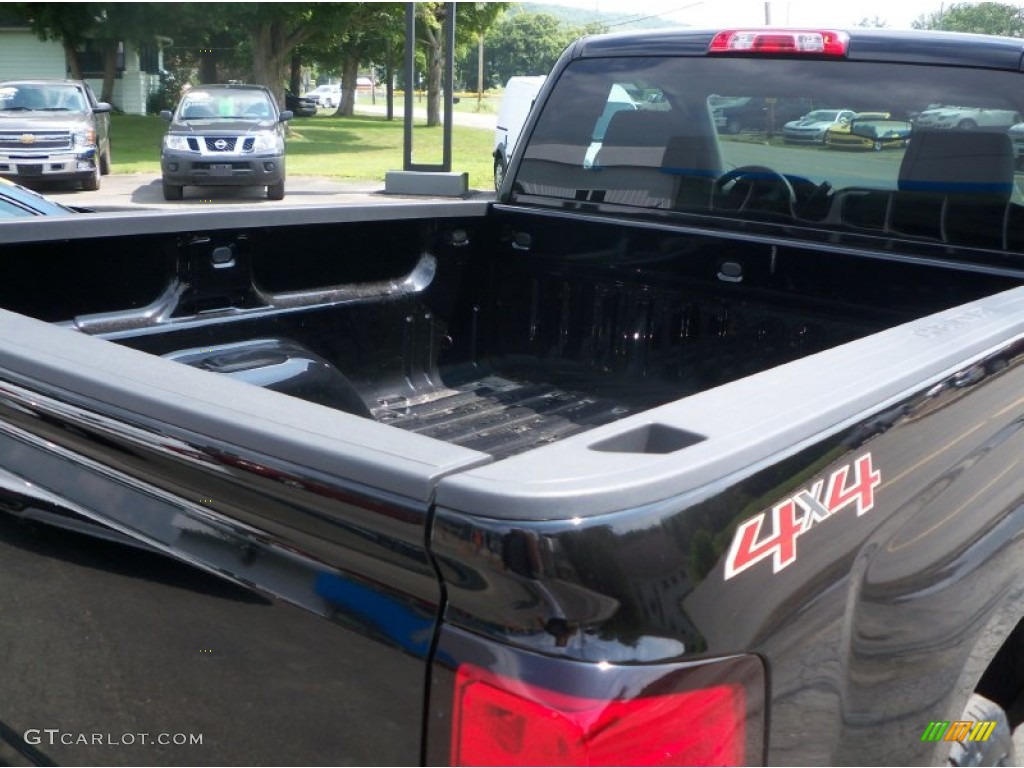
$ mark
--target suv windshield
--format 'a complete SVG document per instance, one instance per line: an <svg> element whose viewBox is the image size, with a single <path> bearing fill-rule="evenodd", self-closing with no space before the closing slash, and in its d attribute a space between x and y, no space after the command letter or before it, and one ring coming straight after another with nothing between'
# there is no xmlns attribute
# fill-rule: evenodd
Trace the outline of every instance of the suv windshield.
<svg viewBox="0 0 1024 768"><path fill-rule="evenodd" d="M588 203L703 214L763 222L807 223L814 229L1024 251L1022 199L1015 182L1012 126L1023 121L1024 99L1019 73L872 62L724 57L622 58L576 60L563 72L527 143L511 192L515 201L564 206ZM833 120L841 110L842 116L807 143L787 142L783 126L800 117ZM632 102L625 105L618 94L629 92ZM743 117L738 128L731 116Z"/></svg>
<svg viewBox="0 0 1024 768"><path fill-rule="evenodd" d="M178 109L178 119L183 120L210 119L271 119L274 115L274 110L270 100L264 92L259 90L221 89L204 88L191 91L183 97Z"/></svg>
<svg viewBox="0 0 1024 768"><path fill-rule="evenodd" d="M81 112L88 111L81 90L73 85L49 84L11 83L0 85L0 111L70 111Z"/></svg>

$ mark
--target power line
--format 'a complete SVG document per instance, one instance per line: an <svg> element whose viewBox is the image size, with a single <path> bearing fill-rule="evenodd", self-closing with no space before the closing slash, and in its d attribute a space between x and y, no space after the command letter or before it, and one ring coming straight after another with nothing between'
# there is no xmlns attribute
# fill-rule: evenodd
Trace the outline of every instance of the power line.
<svg viewBox="0 0 1024 768"><path fill-rule="evenodd" d="M628 24L635 24L638 22L645 22L649 18L658 18L664 16L694 7L698 5L704 5L700 2L698 3L691 3L657 13L653 13L643 16L638 16L634 18L628 18L622 22L616 22L613 24L605 25L609 30L613 27L621 27Z"/></svg>

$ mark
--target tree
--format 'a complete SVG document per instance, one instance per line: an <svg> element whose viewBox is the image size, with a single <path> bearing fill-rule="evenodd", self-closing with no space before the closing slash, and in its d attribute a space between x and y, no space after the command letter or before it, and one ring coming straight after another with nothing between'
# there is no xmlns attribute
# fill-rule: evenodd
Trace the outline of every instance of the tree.
<svg viewBox="0 0 1024 768"><path fill-rule="evenodd" d="M244 26L240 25L234 11L237 6L206 3L170 3L159 4L164 11L164 21L159 32L175 39L173 48L165 51L165 65L178 70L183 74L196 69L200 83L216 83L231 79L250 79L249 64L251 57L250 35Z"/></svg>
<svg viewBox="0 0 1024 768"><path fill-rule="evenodd" d="M953 3L945 10L921 16L912 23L912 28L967 32L1015 37L1024 37L1024 11L1021 7L994 2L983 2L979 3Z"/></svg>
<svg viewBox="0 0 1024 768"><path fill-rule="evenodd" d="M117 72L117 59L119 44L127 40L137 42L142 41L158 33L162 14L159 8L149 8L148 4L111 2L94 4L96 10L92 35L103 53L103 77L100 100L108 102L112 101Z"/></svg>
<svg viewBox="0 0 1024 768"><path fill-rule="evenodd" d="M491 78L498 83L505 83L511 76L547 74L563 51L578 35L579 30L565 27L557 17L539 12L505 16L497 23L489 36L491 57L490 66Z"/></svg>
<svg viewBox="0 0 1024 768"><path fill-rule="evenodd" d="M444 29L447 12L445 4L440 2L417 3L417 41L425 45L427 84L427 127L441 125L440 106L441 83L444 61Z"/></svg>
<svg viewBox="0 0 1024 768"><path fill-rule="evenodd" d="M470 31L477 44L477 76L476 80L479 108L484 88L484 42L486 34L495 24L498 18L504 14L510 3L506 2L489 2L487 3L464 3L459 6L457 23Z"/></svg>
<svg viewBox="0 0 1024 768"><path fill-rule="evenodd" d="M317 30L320 5L280 3L247 3L242 11L242 4L229 4L229 8L239 13L239 18L251 34L252 48L252 72L254 82L267 86L283 108L284 102L284 83L289 76L291 54L296 47L314 35Z"/></svg>
<svg viewBox="0 0 1024 768"><path fill-rule="evenodd" d="M250 53L250 77L246 79L269 88L280 105L284 106L284 84L291 79L293 55L301 45L342 27L347 15L361 4L345 3L258 3L200 4L175 4L192 7L182 15L193 17L187 24L185 37L195 43L211 43L216 37L219 43L230 38L236 40L236 47L248 49ZM201 14L204 32L200 32L196 27L193 14ZM222 45L205 45L204 50L216 51ZM215 62L220 59L212 52L206 55ZM208 80L207 75L217 73L203 72L203 78Z"/></svg>
<svg viewBox="0 0 1024 768"><path fill-rule="evenodd" d="M323 29L305 48L306 54L311 60L328 69L340 69L342 73L342 97L334 116L349 116L353 114L359 66L374 58L380 60L385 58L389 43L396 35L400 41L405 32L402 26L403 8L402 3L348 3L339 8L331 26Z"/></svg>
<svg viewBox="0 0 1024 768"><path fill-rule="evenodd" d="M886 20L876 15L872 18L864 17L857 24L858 27L865 28L885 28L889 26Z"/></svg>
<svg viewBox="0 0 1024 768"><path fill-rule="evenodd" d="M444 67L445 51L444 29L447 13L446 4L441 2L425 2L417 4L417 42L425 46L425 67L427 75L427 126L441 125L440 112L441 80ZM494 23L499 10L504 11L508 3L458 3L455 22L456 49L464 48L473 42ZM488 10L488 5L503 6L499 9Z"/></svg>
<svg viewBox="0 0 1024 768"><path fill-rule="evenodd" d="M34 32L42 39L60 41L64 49L68 67L73 79L82 79L82 72L78 52L88 39L94 41L103 54L103 82L100 97L101 101L111 101L116 77L117 56L119 44L127 40L140 42L160 32L167 19L162 4L103 2L99 3L15 3L12 9L29 23Z"/></svg>
<svg viewBox="0 0 1024 768"><path fill-rule="evenodd" d="M32 30L42 40L51 40L60 42L64 50L71 77L75 79L82 79L82 73L77 50L85 41L87 32L94 24L95 9L88 3L43 3L14 3L11 10L29 23Z"/></svg>

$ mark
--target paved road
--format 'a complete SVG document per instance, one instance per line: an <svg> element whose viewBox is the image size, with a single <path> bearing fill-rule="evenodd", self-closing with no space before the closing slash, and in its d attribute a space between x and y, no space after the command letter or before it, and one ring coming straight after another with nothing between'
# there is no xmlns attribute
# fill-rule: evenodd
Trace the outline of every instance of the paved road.
<svg viewBox="0 0 1024 768"><path fill-rule="evenodd" d="M185 187L183 200L170 202L163 199L159 174L112 174L102 179L101 190L94 192L83 192L64 184L52 184L39 187L40 192L67 205L86 207L101 211L149 209L178 210L198 204L233 207L257 204L283 206L363 203L368 202L393 203L424 198L385 194L383 181L344 181L323 177L289 176L285 200L277 202L267 201L264 188L222 187L212 190L199 187ZM494 131L496 123L496 114L454 112L455 124ZM383 103L377 105L357 104L356 112L366 114L384 114L386 109ZM493 194L491 190L470 190L469 197L488 196ZM425 120L425 109L419 106L414 114L415 119ZM400 116L402 105L398 102L395 113Z"/></svg>
<svg viewBox="0 0 1024 768"><path fill-rule="evenodd" d="M384 182L366 181L344 181L322 177L289 176L287 183L287 195L283 201L268 201L263 187L219 187L213 190L200 187L185 187L183 201L167 201L163 199L160 175L155 173L145 174L112 174L103 178L100 191L83 192L66 185L53 184L36 188L43 194L66 205L86 207L99 211L152 209L179 210L201 204L218 207L327 205L375 202L383 204L405 202L411 199L423 200L422 196L411 197L384 193ZM471 190L468 197L488 196L494 193Z"/></svg>

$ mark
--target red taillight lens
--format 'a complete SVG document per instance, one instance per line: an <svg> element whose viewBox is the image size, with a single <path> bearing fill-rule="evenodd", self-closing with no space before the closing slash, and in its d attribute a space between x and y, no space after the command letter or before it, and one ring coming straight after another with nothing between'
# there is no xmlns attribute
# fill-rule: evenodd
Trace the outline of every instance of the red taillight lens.
<svg viewBox="0 0 1024 768"><path fill-rule="evenodd" d="M746 711L745 692L742 684L724 683L705 688L624 699L603 700L571 696L498 675L465 663L457 669L451 758L454 765L624 765L647 766L688 765L735 765L744 763Z"/></svg>
<svg viewBox="0 0 1024 768"><path fill-rule="evenodd" d="M728 30L717 33L709 46L708 53L726 53L811 54L842 57L846 55L849 43L849 36L846 32L819 30Z"/></svg>

